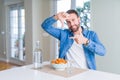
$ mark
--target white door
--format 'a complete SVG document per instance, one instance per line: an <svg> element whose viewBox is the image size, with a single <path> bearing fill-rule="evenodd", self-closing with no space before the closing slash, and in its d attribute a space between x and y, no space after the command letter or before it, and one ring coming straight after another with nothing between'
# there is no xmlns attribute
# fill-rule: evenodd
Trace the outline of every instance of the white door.
<svg viewBox="0 0 120 80"><path fill-rule="evenodd" d="M25 36L25 12L24 7L22 3L18 4L10 5L9 8L9 25L8 32L9 30L8 43L9 43L8 46L8 50L9 54L8 52L9 56L8 54L10 60L13 62L15 62L19 64L18 62L24 62L25 60L25 40L24 42Z"/></svg>

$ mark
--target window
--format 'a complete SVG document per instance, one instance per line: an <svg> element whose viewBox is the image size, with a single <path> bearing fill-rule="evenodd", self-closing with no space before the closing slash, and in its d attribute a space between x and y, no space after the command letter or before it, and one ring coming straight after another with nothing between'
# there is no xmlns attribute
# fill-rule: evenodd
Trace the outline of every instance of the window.
<svg viewBox="0 0 120 80"><path fill-rule="evenodd" d="M70 9L75 9L78 13L81 19L81 26L83 26L83 27L88 29L90 26L90 0L57 0L57 12L63 11L67 12L66 11ZM57 25L58 25L58 27L59 29L61 25L59 21ZM67 26L64 27L67 28Z"/></svg>
<svg viewBox="0 0 120 80"><path fill-rule="evenodd" d="M9 51L11 55L10 56L10 57L20 60L24 60L25 58L25 44L24 40L25 36L25 11L22 3L18 4L10 5L9 8L9 33L10 31L9 38Z"/></svg>

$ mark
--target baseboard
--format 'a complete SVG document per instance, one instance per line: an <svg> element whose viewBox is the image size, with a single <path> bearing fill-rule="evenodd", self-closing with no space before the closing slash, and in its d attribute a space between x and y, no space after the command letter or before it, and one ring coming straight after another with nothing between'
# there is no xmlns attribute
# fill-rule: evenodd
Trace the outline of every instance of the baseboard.
<svg viewBox="0 0 120 80"><path fill-rule="evenodd" d="M8 62L10 61L4 58L0 58L0 61Z"/></svg>

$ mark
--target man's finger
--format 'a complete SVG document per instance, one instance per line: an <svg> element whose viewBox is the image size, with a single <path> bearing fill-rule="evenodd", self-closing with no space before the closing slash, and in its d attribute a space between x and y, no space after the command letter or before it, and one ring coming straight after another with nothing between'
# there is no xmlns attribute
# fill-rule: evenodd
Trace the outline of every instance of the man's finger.
<svg viewBox="0 0 120 80"><path fill-rule="evenodd" d="M63 28L64 26L64 22L65 21L61 20L60 21L62 25Z"/></svg>

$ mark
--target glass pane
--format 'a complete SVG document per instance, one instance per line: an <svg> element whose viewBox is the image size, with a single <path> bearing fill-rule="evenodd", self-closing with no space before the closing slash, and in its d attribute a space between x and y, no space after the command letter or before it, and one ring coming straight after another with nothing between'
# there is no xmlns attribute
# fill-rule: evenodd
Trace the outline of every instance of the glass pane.
<svg viewBox="0 0 120 80"><path fill-rule="evenodd" d="M22 61L24 59L25 55L25 40L24 42L25 34L25 14L23 13L25 13L24 9L20 9L20 18L19 16L20 20L20 24L19 31L20 32L19 39L20 47L19 45L19 50L20 54L19 57Z"/></svg>
<svg viewBox="0 0 120 80"><path fill-rule="evenodd" d="M65 12L71 8L71 0L58 0L57 3L57 12L64 11L65 11Z"/></svg>
<svg viewBox="0 0 120 80"><path fill-rule="evenodd" d="M10 39L11 47L10 49L12 50L10 50L12 54L11 53L11 57L18 57L18 10L11 10L10 13L10 34L11 32L10 37L11 41Z"/></svg>

